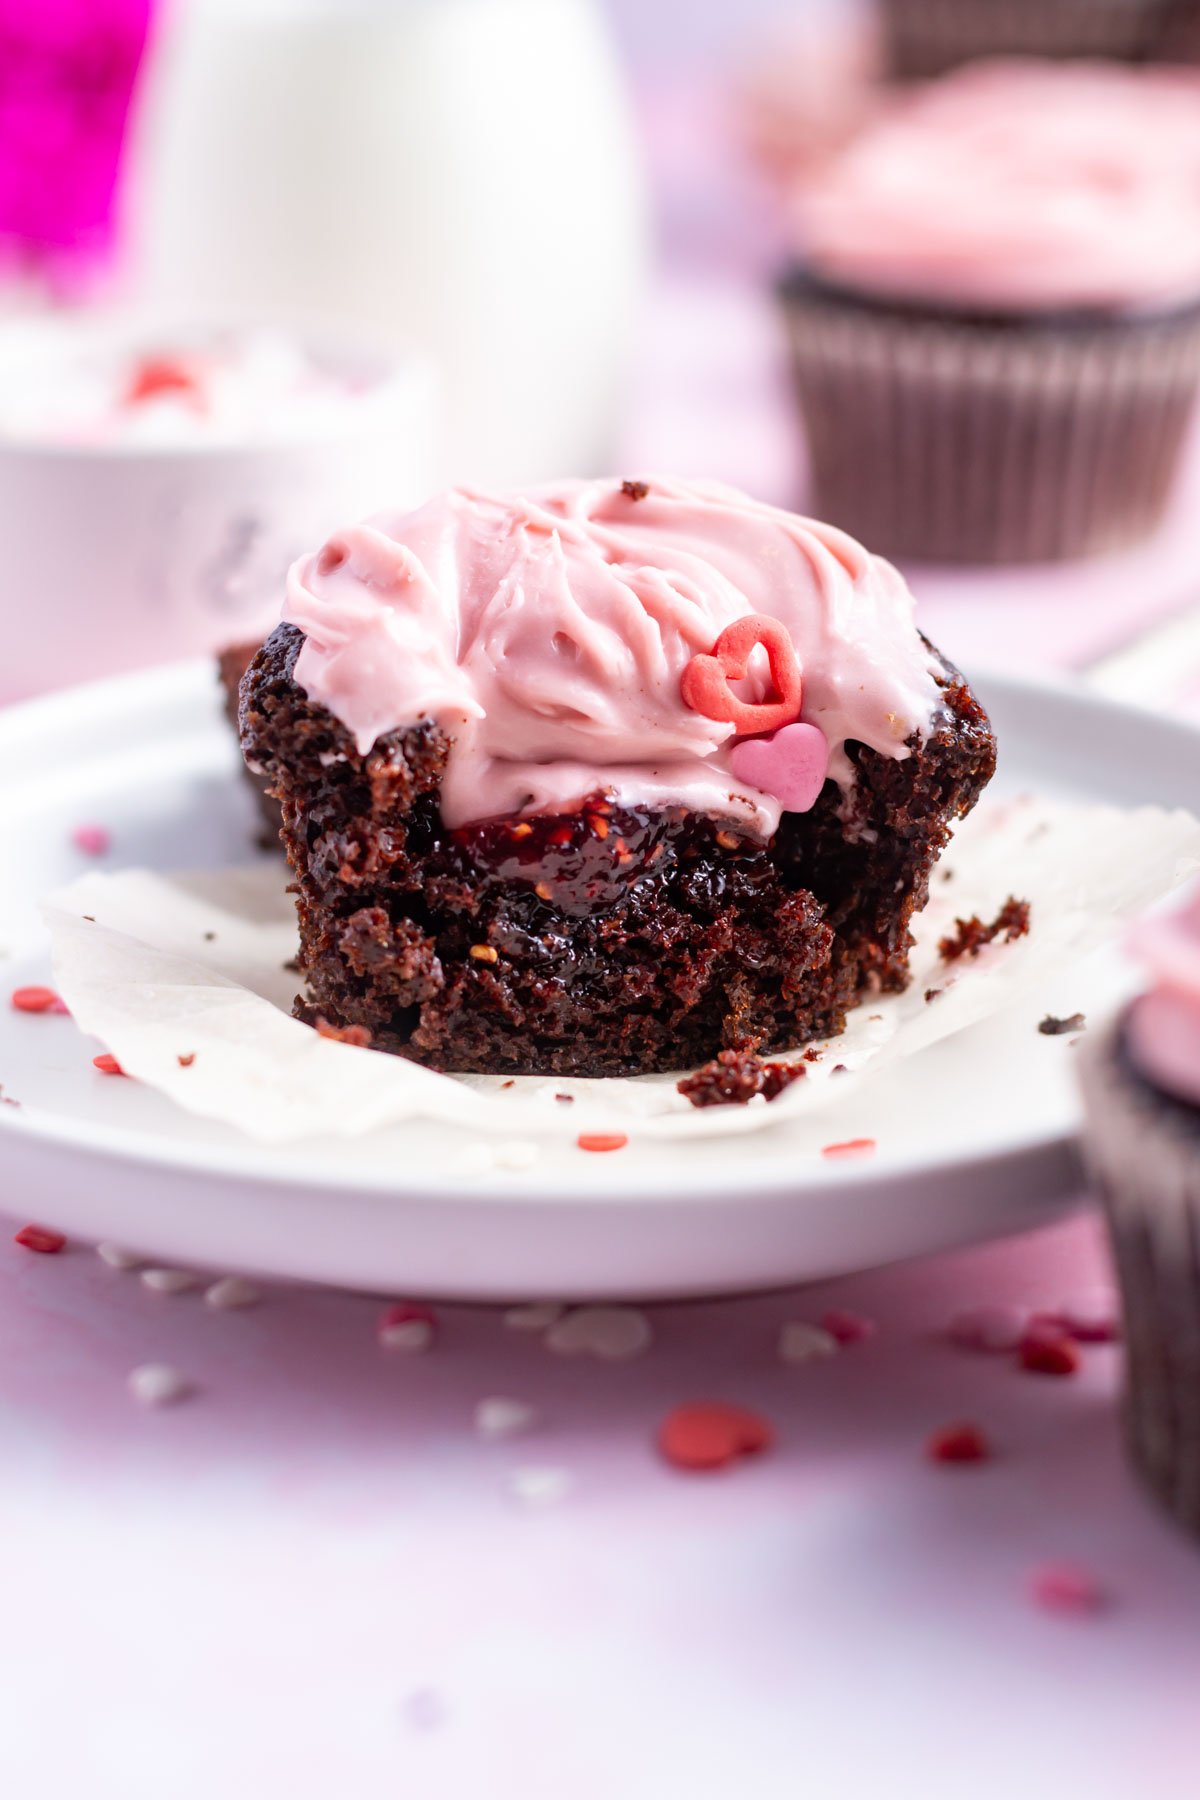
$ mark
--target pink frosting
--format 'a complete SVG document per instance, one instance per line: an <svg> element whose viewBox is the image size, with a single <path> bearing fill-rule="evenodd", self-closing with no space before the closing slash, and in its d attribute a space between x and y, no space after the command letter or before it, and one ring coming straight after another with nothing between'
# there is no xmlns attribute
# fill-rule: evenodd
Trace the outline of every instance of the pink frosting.
<svg viewBox="0 0 1200 1800"><path fill-rule="evenodd" d="M1200 76L1191 70L1012 61L974 64L893 103L795 197L794 213L804 259L822 277L877 294L1014 310L1084 307L1136 311L1200 300Z"/></svg>
<svg viewBox="0 0 1200 1800"><path fill-rule="evenodd" d="M1128 1044L1135 1063L1148 1078L1165 1091L1200 1106L1200 894L1184 909L1140 922L1131 937L1131 949L1148 970L1153 984L1149 992L1134 1003L1128 1019Z"/></svg>
<svg viewBox="0 0 1200 1800"><path fill-rule="evenodd" d="M767 614L785 624L802 667L804 720L822 730L831 747L830 774L847 788L854 773L843 746L853 738L894 759L908 755L905 739L926 732L939 702L934 660L913 625L911 595L898 572L832 527L793 516L714 483L653 479L647 484L565 482L516 497L454 489L404 517L382 517L338 534L321 552L302 557L290 571L284 616L306 634L295 668L298 684L346 725L364 754L384 732L432 717L454 740L442 791L442 814L451 827L528 811L565 811L599 788L628 804L688 806L769 836L779 823L780 801L730 772L736 729L688 708L679 691L683 670L730 622L749 613ZM742 696L761 701L771 685L756 651Z"/></svg>

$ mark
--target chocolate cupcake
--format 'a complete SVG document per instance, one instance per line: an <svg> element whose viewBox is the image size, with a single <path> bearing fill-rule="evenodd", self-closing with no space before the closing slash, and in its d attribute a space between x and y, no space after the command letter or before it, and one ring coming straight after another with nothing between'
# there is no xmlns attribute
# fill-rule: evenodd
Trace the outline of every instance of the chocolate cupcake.
<svg viewBox="0 0 1200 1800"><path fill-rule="evenodd" d="M1100 58L1138 62L1161 55L1173 12L1179 9L1182 0L882 0L881 19L886 68L896 79L927 79L979 58L1024 56L1063 59Z"/></svg>
<svg viewBox="0 0 1200 1800"><path fill-rule="evenodd" d="M1178 70L1012 63L976 66L896 100L795 197L800 258L780 283L812 469L812 509L894 557L942 562L1019 563L1057 560L1124 547L1152 531L1170 495L1200 376L1200 77Z"/></svg>
<svg viewBox="0 0 1200 1800"><path fill-rule="evenodd" d="M1080 1068L1086 1111L1085 1152L1105 1204L1123 1298L1127 1352L1125 1415L1128 1441L1135 1464L1152 1489L1182 1524L1200 1535L1200 900L1184 911L1142 924L1133 944L1150 971L1153 986L1106 1031L1081 1047Z"/></svg>
<svg viewBox="0 0 1200 1800"><path fill-rule="evenodd" d="M449 1070L609 1075L690 1068L724 1051L778 1051L839 1031L857 1001L907 984L910 923L953 822L971 808L995 766L991 727L965 683L914 628L911 596L897 572L841 533L713 484L661 481L571 482L507 498L455 489L412 514L349 529L292 568L282 624L252 662L240 688L242 748L280 803L300 922L301 1015L333 1032Z"/></svg>

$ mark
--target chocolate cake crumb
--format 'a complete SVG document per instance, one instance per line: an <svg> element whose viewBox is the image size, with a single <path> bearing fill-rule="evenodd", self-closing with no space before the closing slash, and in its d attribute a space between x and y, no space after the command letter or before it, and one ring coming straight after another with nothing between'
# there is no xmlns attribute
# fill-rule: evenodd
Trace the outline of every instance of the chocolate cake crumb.
<svg viewBox="0 0 1200 1800"><path fill-rule="evenodd" d="M1030 927L1030 902L1009 896L992 922L986 925L974 914L968 919L956 919L954 933L942 938L939 943L939 953L943 961L950 962L967 955L974 958L986 947L999 938L1006 942L1012 942L1028 934Z"/></svg>
<svg viewBox="0 0 1200 1800"><path fill-rule="evenodd" d="M567 1104L573 1104L575 1098L573 1095L565 1093L557 1093L554 1097L557 1102Z"/></svg>
<svg viewBox="0 0 1200 1800"><path fill-rule="evenodd" d="M770 1102L808 1072L806 1063L764 1062L754 1051L724 1050L693 1074L683 1078L676 1084L678 1092L697 1108L719 1105L743 1105L760 1093Z"/></svg>
<svg viewBox="0 0 1200 1800"><path fill-rule="evenodd" d="M217 937L217 932L210 930L203 933L204 941L209 942L215 941Z"/></svg>
<svg viewBox="0 0 1200 1800"><path fill-rule="evenodd" d="M924 994L924 999L927 1004L932 1002L941 997L945 990L938 988L928 988Z"/></svg>
<svg viewBox="0 0 1200 1800"><path fill-rule="evenodd" d="M84 921L93 923L96 922L95 915L81 915Z"/></svg>
<svg viewBox="0 0 1200 1800"><path fill-rule="evenodd" d="M1066 1017L1059 1017L1047 1014L1038 1025L1037 1029L1040 1034L1048 1036L1064 1035L1084 1029L1086 1022L1085 1016L1081 1011Z"/></svg>
<svg viewBox="0 0 1200 1800"><path fill-rule="evenodd" d="M621 491L623 496L633 502L639 501L647 497L650 491L649 484L642 480L627 480L622 480Z"/></svg>
<svg viewBox="0 0 1200 1800"><path fill-rule="evenodd" d="M371 1046L372 1032L363 1024L335 1025L320 1015L303 1021L311 1024L319 1036L356 1047L366 1048Z"/></svg>

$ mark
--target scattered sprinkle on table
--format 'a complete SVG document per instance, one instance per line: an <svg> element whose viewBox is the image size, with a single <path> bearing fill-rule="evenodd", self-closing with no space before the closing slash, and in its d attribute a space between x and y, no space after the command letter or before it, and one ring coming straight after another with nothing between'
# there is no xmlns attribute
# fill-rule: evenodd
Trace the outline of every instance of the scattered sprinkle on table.
<svg viewBox="0 0 1200 1800"><path fill-rule="evenodd" d="M31 1224L20 1229L14 1236L14 1243L39 1254L57 1254L63 1250L67 1241L65 1235L55 1230Z"/></svg>
<svg viewBox="0 0 1200 1800"><path fill-rule="evenodd" d="M531 1429L537 1423L537 1414L533 1407L517 1399L501 1396L491 1396L478 1401L474 1413L474 1427L477 1434L486 1440L500 1440L519 1435Z"/></svg>
<svg viewBox="0 0 1200 1800"><path fill-rule="evenodd" d="M544 1332L560 1318L567 1309L561 1303L531 1303L507 1309L504 1314L504 1324L511 1330L537 1333Z"/></svg>
<svg viewBox="0 0 1200 1800"><path fill-rule="evenodd" d="M188 1397L195 1391L192 1382L175 1368L165 1364L144 1364L133 1369L128 1376L128 1387L134 1398L143 1406L154 1407L174 1404Z"/></svg>
<svg viewBox="0 0 1200 1800"><path fill-rule="evenodd" d="M1074 1342L1066 1336L1053 1336L1032 1329L1023 1339L1019 1349L1020 1366L1025 1370L1051 1376L1069 1376L1075 1374L1081 1366L1080 1352Z"/></svg>
<svg viewBox="0 0 1200 1800"><path fill-rule="evenodd" d="M100 1054L93 1058L93 1066L101 1073L112 1076L124 1076L125 1072L113 1054L106 1052Z"/></svg>
<svg viewBox="0 0 1200 1800"><path fill-rule="evenodd" d="M1104 1610L1110 1601L1109 1595L1097 1577L1083 1565L1065 1562L1043 1564L1033 1570L1029 1578L1029 1592L1035 1604L1046 1611L1073 1616L1091 1615Z"/></svg>
<svg viewBox="0 0 1200 1800"><path fill-rule="evenodd" d="M875 1321L862 1315L840 1309L831 1309L820 1315L819 1325L842 1346L850 1346L864 1342L875 1335L878 1328Z"/></svg>
<svg viewBox="0 0 1200 1800"><path fill-rule="evenodd" d="M261 1298L260 1290L249 1281L237 1276L226 1276L213 1283L204 1291L204 1302L209 1308L219 1311L244 1309L257 1305Z"/></svg>
<svg viewBox="0 0 1200 1800"><path fill-rule="evenodd" d="M951 1317L946 1335L958 1347L988 1353L1002 1354L1017 1351L1028 1332L1031 1315L1028 1308L1012 1305L993 1304L961 1309Z"/></svg>
<svg viewBox="0 0 1200 1800"><path fill-rule="evenodd" d="M1048 1014L1039 1022L1037 1029L1040 1034L1048 1036L1064 1035L1081 1031L1085 1028L1086 1022L1085 1016L1081 1011L1067 1017L1058 1017Z"/></svg>
<svg viewBox="0 0 1200 1800"><path fill-rule="evenodd" d="M96 1255L109 1267L122 1272L132 1271L140 1267L143 1260L139 1255L110 1242L102 1242L96 1246Z"/></svg>
<svg viewBox="0 0 1200 1800"><path fill-rule="evenodd" d="M625 1147L629 1141L627 1135L622 1133L581 1133L577 1139L578 1148L584 1151L600 1153L615 1151Z"/></svg>
<svg viewBox="0 0 1200 1800"><path fill-rule="evenodd" d="M196 1062L196 1056L194 1052L178 1054L176 1059L180 1068L189 1068Z"/></svg>
<svg viewBox="0 0 1200 1800"><path fill-rule="evenodd" d="M874 1153L877 1148L876 1139L865 1137L825 1145L821 1153L824 1158L836 1158L862 1156Z"/></svg>
<svg viewBox="0 0 1200 1800"><path fill-rule="evenodd" d="M81 823L75 827L71 833L71 841L76 849L87 855L98 856L104 855L110 847L111 839L108 830L101 825L93 823Z"/></svg>
<svg viewBox="0 0 1200 1800"><path fill-rule="evenodd" d="M43 1014L47 1013L66 1014L68 1009L57 993L48 987L40 985L27 985L13 990L10 999L12 1008L17 1011L30 1014Z"/></svg>
<svg viewBox="0 0 1200 1800"><path fill-rule="evenodd" d="M991 1460L992 1450L987 1438L978 1426L969 1422L955 1422L937 1430L926 1440L925 1453L930 1461L947 1464L967 1464Z"/></svg>
<svg viewBox="0 0 1200 1800"><path fill-rule="evenodd" d="M1064 1332L1078 1343L1099 1344L1115 1342L1121 1338L1121 1324L1119 1300L1115 1293L1102 1289L1072 1297L1054 1310L1053 1316Z"/></svg>
<svg viewBox="0 0 1200 1800"><path fill-rule="evenodd" d="M431 1349L436 1333L436 1319L431 1309L415 1303L397 1303L386 1310L378 1322L377 1341L385 1350L419 1354Z"/></svg>
<svg viewBox="0 0 1200 1800"><path fill-rule="evenodd" d="M190 1271L171 1267L150 1267L142 1270L140 1276L141 1283L149 1290L166 1295L177 1295L194 1290L199 1284L199 1277Z"/></svg>
<svg viewBox="0 0 1200 1800"><path fill-rule="evenodd" d="M609 1361L627 1360L645 1353L652 1341L652 1330L647 1315L634 1307L612 1306L576 1308L549 1325L544 1341L550 1352L563 1356L586 1355Z"/></svg>
<svg viewBox="0 0 1200 1800"><path fill-rule="evenodd" d="M677 1407L664 1420L659 1430L658 1445L663 1457L677 1468L697 1472L716 1471L744 1458L763 1454L774 1442L774 1430L764 1418L746 1408L723 1402L696 1402Z"/></svg>
<svg viewBox="0 0 1200 1800"><path fill-rule="evenodd" d="M532 1466L514 1469L507 1477L506 1485L511 1496L526 1506L537 1507L555 1504L565 1497L571 1486L571 1475L566 1469L552 1466Z"/></svg>
<svg viewBox="0 0 1200 1800"><path fill-rule="evenodd" d="M815 1360L828 1358L836 1354L840 1346L837 1339L822 1326L803 1321L788 1321L780 1329L777 1345L779 1360L790 1365L801 1365Z"/></svg>

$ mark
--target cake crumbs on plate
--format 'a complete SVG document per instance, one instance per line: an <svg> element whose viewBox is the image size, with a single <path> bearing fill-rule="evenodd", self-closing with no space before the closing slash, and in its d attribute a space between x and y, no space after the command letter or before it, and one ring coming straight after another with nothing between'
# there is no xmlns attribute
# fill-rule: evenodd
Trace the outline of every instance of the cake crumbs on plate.
<svg viewBox="0 0 1200 1800"><path fill-rule="evenodd" d="M650 494L650 484L644 480L626 479L621 482L621 495L633 502L641 501Z"/></svg>
<svg viewBox="0 0 1200 1800"><path fill-rule="evenodd" d="M977 957L982 950L998 939L1006 943L1011 943L1028 934L1030 927L1031 903L1010 895L990 924L984 924L977 915L955 921L955 931L941 939L938 946L939 954L944 962L952 962L964 956Z"/></svg>
<svg viewBox="0 0 1200 1800"><path fill-rule="evenodd" d="M60 1253L65 1247L67 1242L65 1234L53 1229L30 1224L15 1232L13 1241L24 1248L43 1255Z"/></svg>
<svg viewBox="0 0 1200 1800"><path fill-rule="evenodd" d="M126 1380L132 1396L144 1407L157 1407L174 1404L191 1396L195 1391L195 1385L178 1370L168 1364L143 1364L134 1368Z"/></svg>
<svg viewBox="0 0 1200 1800"><path fill-rule="evenodd" d="M744 1105L761 1093L769 1104L794 1082L807 1076L808 1066L806 1059L798 1062L765 1061L754 1052L726 1049L693 1073L676 1082L676 1090L696 1108L723 1105Z"/></svg>
<svg viewBox="0 0 1200 1800"><path fill-rule="evenodd" d="M759 1414L747 1408L721 1401L700 1401L677 1406L663 1421L658 1431L658 1447L663 1457L675 1467L690 1472L710 1472L722 1469L740 1460L764 1454L774 1444L774 1431L769 1422Z"/></svg>
<svg viewBox="0 0 1200 1800"><path fill-rule="evenodd" d="M648 1316L637 1307L612 1305L581 1307L568 1311L549 1326L543 1341L551 1353L562 1356L590 1356L607 1361L624 1361L645 1353L652 1343L653 1333Z"/></svg>
<svg viewBox="0 0 1200 1800"><path fill-rule="evenodd" d="M1039 1034L1047 1036L1057 1036L1082 1031L1086 1025L1086 1017L1081 1011L1066 1017L1060 1017L1050 1014L1045 1015L1037 1027Z"/></svg>

